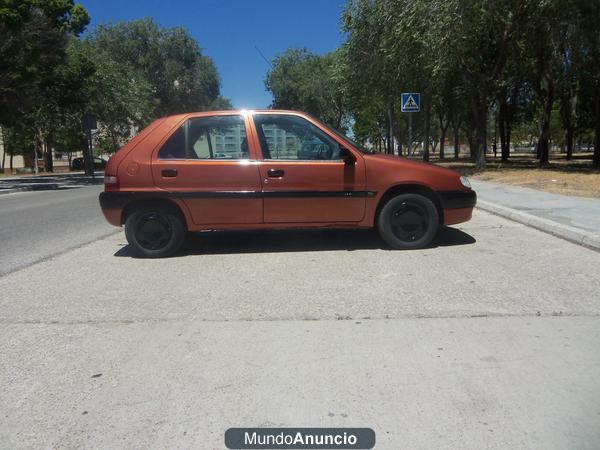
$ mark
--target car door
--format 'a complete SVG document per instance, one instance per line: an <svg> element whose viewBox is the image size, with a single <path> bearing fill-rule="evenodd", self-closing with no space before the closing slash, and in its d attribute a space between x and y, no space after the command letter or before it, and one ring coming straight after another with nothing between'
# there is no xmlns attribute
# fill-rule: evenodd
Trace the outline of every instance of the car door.
<svg viewBox="0 0 600 450"><path fill-rule="evenodd" d="M199 116L187 118L164 142L155 152L152 159L152 171L154 182L167 195L182 199L190 211L194 223L221 225L263 223L260 175L254 152L248 144L247 131L247 116L239 114L220 114Z"/></svg>
<svg viewBox="0 0 600 450"><path fill-rule="evenodd" d="M361 156L344 147L344 143L316 123L300 115L285 113L255 113L253 117L257 138L262 154L262 159L259 164L264 202L264 223L316 223L359 222L364 218L366 201L364 161Z"/></svg>

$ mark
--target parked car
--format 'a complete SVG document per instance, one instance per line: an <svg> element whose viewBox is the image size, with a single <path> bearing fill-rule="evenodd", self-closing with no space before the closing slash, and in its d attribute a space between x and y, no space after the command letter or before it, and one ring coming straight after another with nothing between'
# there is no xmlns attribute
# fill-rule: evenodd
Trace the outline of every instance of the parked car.
<svg viewBox="0 0 600 450"><path fill-rule="evenodd" d="M80 157L72 159L71 164L71 170L85 170L85 165L84 158ZM94 170L101 170L106 169L107 161L103 159L98 157L94 157Z"/></svg>
<svg viewBox="0 0 600 450"><path fill-rule="evenodd" d="M156 257L171 255L181 246L187 231L334 227L343 228L377 228L384 241L394 249L411 249L425 247L432 242L440 225L450 225L469 221L477 198L467 179L456 172L434 165L383 154L373 154L321 122L303 113L290 111L261 110L193 113L167 117L156 120L136 136L109 160L105 173L105 191L100 194L100 204L107 221L116 226L125 225L126 238L134 251L141 256Z"/></svg>

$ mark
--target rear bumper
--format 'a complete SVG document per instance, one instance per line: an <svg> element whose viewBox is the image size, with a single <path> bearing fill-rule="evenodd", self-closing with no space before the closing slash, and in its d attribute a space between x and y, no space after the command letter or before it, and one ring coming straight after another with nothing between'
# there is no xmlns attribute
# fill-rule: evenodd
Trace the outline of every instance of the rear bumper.
<svg viewBox="0 0 600 450"><path fill-rule="evenodd" d="M122 209L126 202L126 199L119 195L121 193L115 192L102 192L99 196L99 201L103 214L108 222L112 225L119 227L123 224L121 222L122 214Z"/></svg>
<svg viewBox="0 0 600 450"><path fill-rule="evenodd" d="M100 193L99 198L100 205L102 209L121 209L129 202L136 199L142 198L144 195L137 192L121 192L117 191L115 192L104 192Z"/></svg>

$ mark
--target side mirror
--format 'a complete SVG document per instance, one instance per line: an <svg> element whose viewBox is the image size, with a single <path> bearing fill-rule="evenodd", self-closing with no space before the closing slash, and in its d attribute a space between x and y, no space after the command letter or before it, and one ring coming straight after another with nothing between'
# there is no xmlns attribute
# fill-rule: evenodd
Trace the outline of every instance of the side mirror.
<svg viewBox="0 0 600 450"><path fill-rule="evenodd" d="M340 154L342 158L342 159L346 165L354 165L356 161L356 157L347 148L341 147L340 150Z"/></svg>

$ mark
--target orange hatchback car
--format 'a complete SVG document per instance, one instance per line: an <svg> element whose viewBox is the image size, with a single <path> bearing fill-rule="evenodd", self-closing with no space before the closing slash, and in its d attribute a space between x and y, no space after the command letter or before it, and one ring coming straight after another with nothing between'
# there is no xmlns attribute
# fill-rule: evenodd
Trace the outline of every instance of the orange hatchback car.
<svg viewBox="0 0 600 450"><path fill-rule="evenodd" d="M303 113L290 111L262 110L190 113L162 118L152 123L109 159L105 172L105 191L100 194L100 204L107 221L116 226L125 225L126 238L138 256L159 257L173 254L181 245L188 231L332 227L337 228L377 228L384 241L394 249L413 249L430 245L440 225L450 225L470 220L477 197L466 178L451 170L390 155L374 154L317 120Z"/></svg>

